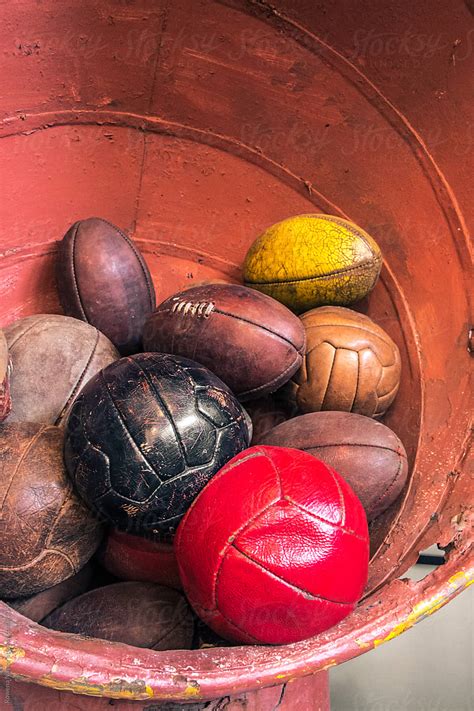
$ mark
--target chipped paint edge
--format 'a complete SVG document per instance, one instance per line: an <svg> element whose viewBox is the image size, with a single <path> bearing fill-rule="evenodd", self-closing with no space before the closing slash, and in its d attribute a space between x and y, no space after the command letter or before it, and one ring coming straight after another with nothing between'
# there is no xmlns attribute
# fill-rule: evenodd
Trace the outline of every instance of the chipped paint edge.
<svg viewBox="0 0 474 711"><path fill-rule="evenodd" d="M474 583L474 568L469 571L460 571L456 573L448 579L447 584L452 588L452 592L436 594L414 605L411 612L400 622L392 628L390 632L385 636L381 638L368 641L359 638L354 640L361 649L366 650L377 647L397 637L402 634L419 622L437 611L450 601L453 595L468 587Z"/></svg>

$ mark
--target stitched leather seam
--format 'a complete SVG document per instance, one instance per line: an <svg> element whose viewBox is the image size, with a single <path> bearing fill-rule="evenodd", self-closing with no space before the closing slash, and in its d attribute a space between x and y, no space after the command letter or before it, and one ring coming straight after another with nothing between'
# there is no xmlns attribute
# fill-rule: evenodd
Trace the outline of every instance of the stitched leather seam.
<svg viewBox="0 0 474 711"><path fill-rule="evenodd" d="M307 451L315 449L337 447L345 446L354 447L362 447L386 450L402 457L404 457L403 453L394 448L387 446L375 444L365 443L343 442L332 442L330 443L326 443L318 444L306 447L299 447L296 449L301 449L301 451Z"/></svg>
<svg viewBox="0 0 474 711"><path fill-rule="evenodd" d="M237 547L234 543L232 547L243 557L251 563L277 580L286 586L302 595L307 599L314 600L320 600L334 604L347 606L348 605L354 605L353 601L349 602L345 601L337 601L311 592L289 582L272 571L259 561L257 561Z"/></svg>
<svg viewBox="0 0 474 711"><path fill-rule="evenodd" d="M251 394L257 394L261 391L266 389L271 388L276 384L283 378L291 371L296 372L300 366L303 359L301 355L297 353L295 361L289 366L281 373L270 381L265 384L253 389L249 390L243 392L238 394L238 398L242 398L246 397ZM281 384L283 385L286 382L286 378ZM280 386L276 385L275 390Z"/></svg>
<svg viewBox="0 0 474 711"><path fill-rule="evenodd" d="M28 443L22 454L16 464L13 471L7 488L3 497L2 501L0 505L0 510L3 508L11 487L14 479L20 468L25 458L39 438L43 432L47 430L50 426L46 425L41 427L38 431Z"/></svg>
<svg viewBox="0 0 474 711"><path fill-rule="evenodd" d="M326 386L320 408L322 411L324 408L324 404L326 400L327 396L327 393L330 385L333 372L335 365L336 360L337 352L338 349L333 346L331 345L333 344L328 343L334 350L333 359L331 364L331 368L329 373Z"/></svg>
<svg viewBox="0 0 474 711"><path fill-rule="evenodd" d="M0 570L6 570L10 572L22 572L27 570L40 561L49 554L57 555L63 557L67 561L71 568L74 575L77 571L75 566L67 554L60 550L47 548L49 549L44 549L33 559L27 563L20 566L12 566L2 565Z"/></svg>
<svg viewBox="0 0 474 711"><path fill-rule="evenodd" d="M119 418L127 437L143 460L149 469L149 470L153 472L157 479L161 482L160 478L146 457L141 450L139 446L134 439L128 429L126 425L125 420L120 410L111 395L109 388L102 371L100 371L100 375L102 379L107 393L111 403ZM143 482L148 486L147 482ZM135 504L138 502L134 502Z"/></svg>
<svg viewBox="0 0 474 711"><path fill-rule="evenodd" d="M10 343L8 343L8 349L10 353L12 353L13 347L28 333L36 326L49 318L49 315L43 315L39 320L35 320L26 330L21 333Z"/></svg>
<svg viewBox="0 0 474 711"><path fill-rule="evenodd" d="M243 634L249 639L252 640L256 644L260 645L263 643L258 640L231 620L225 615L222 612L219 608L209 609L197 603L192 602L192 605L196 608L198 608L204 612L211 613L214 617L218 615L230 625Z"/></svg>
<svg viewBox="0 0 474 711"><path fill-rule="evenodd" d="M77 233L81 222L77 222L74 226L74 229L72 239L72 253L71 266L72 270L73 282L74 287L80 310L82 314L83 319L87 322L89 322L88 318L85 311L80 294L78 286L77 276L75 262L75 256L77 237Z"/></svg>
<svg viewBox="0 0 474 711"><path fill-rule="evenodd" d="M339 482L334 474L334 470L329 465L325 465L332 478L337 487L340 499L342 511L341 522L341 527L345 526L346 512L345 503L341 488Z"/></svg>
<svg viewBox="0 0 474 711"><path fill-rule="evenodd" d="M148 269L141 254L135 246L132 240L119 228L103 218L95 218L115 229L119 234L131 248L139 264L145 278L151 309L153 310L155 306L155 294L154 289Z"/></svg>
<svg viewBox="0 0 474 711"><path fill-rule="evenodd" d="M321 517L307 509L303 506L294 501L291 497L285 496L285 500L287 501L306 514L311 517L329 526L334 529L339 530L346 534L351 535L357 539L365 542L365 538L356 533L350 529L346 528L344 525L335 523Z"/></svg>
<svg viewBox="0 0 474 711"><path fill-rule="evenodd" d="M61 411L56 419L54 424L57 426L59 425L63 417L64 413L67 409L69 405L74 399L77 393L82 387L84 377L91 363L96 351L98 345L100 334L96 328L96 338L94 346L85 366L82 371L72 391L66 401Z"/></svg>
<svg viewBox="0 0 474 711"><path fill-rule="evenodd" d="M228 550L232 546L233 540L251 526L258 518L269 510L273 506L280 501L280 497L278 497L253 516L236 530L228 536L222 552L220 555L221 559L213 580L213 604L217 607L216 597L217 597L218 584L224 560Z"/></svg>
<svg viewBox="0 0 474 711"><path fill-rule="evenodd" d="M367 261L353 267L348 267L332 271L326 274L312 277L304 277L273 281L262 282L245 279L246 284L265 286L279 285L286 284L322 280L331 278L338 275L344 275L351 272L364 270L368 267L378 266L382 262L381 258L374 257L373 261Z"/></svg>
<svg viewBox="0 0 474 711"><path fill-rule="evenodd" d="M401 471L402 470L403 460L404 459L400 458L398 468L392 480L389 485L381 495L372 503L372 507L376 506L379 503L385 498L386 498L389 493L397 482Z"/></svg>
<svg viewBox="0 0 474 711"><path fill-rule="evenodd" d="M214 313L218 313L224 316L227 316L236 320L238 320L261 329L280 339L291 346L295 350L299 353L302 353L304 349L304 343L301 349L297 349L293 342L291 341L283 335L276 332L264 325L256 322L247 318L227 312L216 307L214 310Z"/></svg>

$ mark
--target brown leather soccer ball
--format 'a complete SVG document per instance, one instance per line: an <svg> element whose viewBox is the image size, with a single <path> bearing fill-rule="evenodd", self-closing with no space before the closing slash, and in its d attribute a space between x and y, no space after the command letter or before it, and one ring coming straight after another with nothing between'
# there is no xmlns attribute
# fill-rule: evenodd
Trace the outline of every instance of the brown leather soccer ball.
<svg viewBox="0 0 474 711"><path fill-rule="evenodd" d="M75 494L63 464L63 429L53 426L42 426L35 423L6 423L0 429L0 588L0 597L13 598L31 595L53 586L77 573L91 557L99 545L102 535L102 527Z"/></svg>
<svg viewBox="0 0 474 711"><path fill-rule="evenodd" d="M287 386L287 393L300 412L308 413L323 410L335 410L351 412L373 417L383 416L395 397L400 383L401 363L399 349L385 331L367 316L343 307L326 306L309 311L301 316L306 332L307 344L303 364Z"/></svg>
<svg viewBox="0 0 474 711"><path fill-rule="evenodd" d="M11 381L11 391L13 406L8 422L25 421L59 425L64 424L76 398L87 381L101 369L121 356L112 344L97 328L76 319L60 315L40 314L21 319L9 325L5 330L13 366Z"/></svg>
<svg viewBox="0 0 474 711"><path fill-rule="evenodd" d="M44 619L42 625L63 632L79 634L156 650L191 649L194 629L193 615L183 595L175 590L147 582L121 582L92 590L68 602Z"/></svg>

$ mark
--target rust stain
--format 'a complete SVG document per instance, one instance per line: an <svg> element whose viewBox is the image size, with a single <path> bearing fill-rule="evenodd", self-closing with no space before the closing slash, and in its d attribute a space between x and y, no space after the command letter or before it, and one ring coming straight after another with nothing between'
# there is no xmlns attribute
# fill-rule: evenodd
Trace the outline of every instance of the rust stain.
<svg viewBox="0 0 474 711"><path fill-rule="evenodd" d="M195 681L189 681L184 692L187 697L195 697L200 695L200 688L199 684Z"/></svg>
<svg viewBox="0 0 474 711"><path fill-rule="evenodd" d="M25 651L21 648L10 645L0 645L0 669L3 671L7 671L10 666L19 658L25 657Z"/></svg>
<svg viewBox="0 0 474 711"><path fill-rule="evenodd" d="M154 693L151 687L141 680L128 681L123 679L118 678L106 684L96 684L89 682L86 677L81 677L63 682L48 676L44 676L39 679L39 683L44 686L60 691L64 691L91 696L101 697L105 696L116 699L141 700L147 700L153 697Z"/></svg>

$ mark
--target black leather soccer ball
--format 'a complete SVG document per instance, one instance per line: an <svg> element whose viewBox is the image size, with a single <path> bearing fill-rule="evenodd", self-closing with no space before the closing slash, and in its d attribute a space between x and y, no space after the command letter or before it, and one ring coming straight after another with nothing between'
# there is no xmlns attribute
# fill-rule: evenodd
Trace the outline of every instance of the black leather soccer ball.
<svg viewBox="0 0 474 711"><path fill-rule="evenodd" d="M73 406L67 425L65 448L65 462L79 493L92 509L120 530L140 535L172 534L184 513L212 476L231 458L249 445L249 430L242 407L226 385L205 367L185 358L157 353L148 353L120 359L101 371L88 382Z"/></svg>

